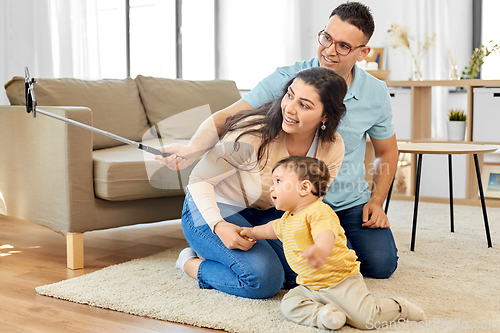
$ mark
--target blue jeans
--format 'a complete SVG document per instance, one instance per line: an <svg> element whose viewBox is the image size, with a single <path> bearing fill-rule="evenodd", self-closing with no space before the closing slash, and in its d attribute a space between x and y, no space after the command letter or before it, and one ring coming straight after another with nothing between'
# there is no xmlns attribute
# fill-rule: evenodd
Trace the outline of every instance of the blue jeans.
<svg viewBox="0 0 500 333"><path fill-rule="evenodd" d="M348 242L347 246L355 251L361 264L360 269L363 276L381 279L389 278L396 269L398 262L397 250L393 236L390 228L380 228L372 229L362 226L362 217L364 204L362 204L348 209L336 212L340 220L341 226L344 228Z"/></svg>
<svg viewBox="0 0 500 333"><path fill-rule="evenodd" d="M213 288L229 294L249 298L259 299L272 297L282 288L290 289L296 286L296 273L291 270L284 256L282 243L278 240L258 240L249 251L228 249L212 231L200 213L191 195L187 192L182 215L182 226L185 237L189 244L198 255L205 259L199 266L197 280L200 288ZM283 212L273 208L268 210L260 210L248 208L243 210L229 205L219 204L218 206L225 221L244 227L250 227L264 224L282 216Z"/></svg>

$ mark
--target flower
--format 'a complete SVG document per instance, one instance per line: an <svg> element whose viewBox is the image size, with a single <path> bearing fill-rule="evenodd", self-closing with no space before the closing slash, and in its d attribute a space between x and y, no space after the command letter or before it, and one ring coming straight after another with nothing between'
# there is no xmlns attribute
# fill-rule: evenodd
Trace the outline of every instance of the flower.
<svg viewBox="0 0 500 333"><path fill-rule="evenodd" d="M404 51L408 50L411 51L410 47L409 36L408 38L409 27L407 26L401 26L396 23L392 23L388 31L388 32L392 38L390 42L390 46L396 49L401 49Z"/></svg>
<svg viewBox="0 0 500 333"><path fill-rule="evenodd" d="M412 46L410 42L409 31L410 30L409 26L400 25L396 23L392 23L388 31L388 32L391 37L390 46L393 48L401 50L410 54L413 59L417 59L419 60L427 53L429 49L436 40L436 32L429 36L426 32L424 36L424 41L417 44L416 50Z"/></svg>
<svg viewBox="0 0 500 333"><path fill-rule="evenodd" d="M409 31L409 26L401 25L396 23L392 23L388 31L388 32L391 37L390 46L408 53L411 55L413 62L413 80L422 80L422 74L421 70L422 60L423 56L425 55L436 39L436 33L433 33L430 37L426 32L424 36L424 41L418 43L415 49L410 42Z"/></svg>

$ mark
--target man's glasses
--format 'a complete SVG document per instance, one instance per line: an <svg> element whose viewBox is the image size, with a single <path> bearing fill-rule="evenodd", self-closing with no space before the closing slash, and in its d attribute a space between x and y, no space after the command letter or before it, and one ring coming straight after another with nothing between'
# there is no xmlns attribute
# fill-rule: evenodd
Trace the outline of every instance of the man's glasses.
<svg viewBox="0 0 500 333"><path fill-rule="evenodd" d="M323 46L327 48L331 46L333 44L335 44L335 49L338 54L346 56L347 55L353 50L357 49L358 48L366 46L367 45L361 45L354 47L353 47L348 44L344 42L337 42L332 39L331 36L322 30L318 34L318 42Z"/></svg>

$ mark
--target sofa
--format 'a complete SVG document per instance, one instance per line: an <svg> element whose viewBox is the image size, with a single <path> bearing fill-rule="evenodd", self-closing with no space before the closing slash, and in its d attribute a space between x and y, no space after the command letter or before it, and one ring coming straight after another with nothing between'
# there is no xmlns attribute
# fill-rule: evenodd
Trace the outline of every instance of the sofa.
<svg viewBox="0 0 500 333"><path fill-rule="evenodd" d="M171 170L154 160L154 156L133 146L38 113L35 117L25 111L24 78L15 77L4 85L11 106L0 106L0 214L9 215L30 221L67 235L67 266L72 269L84 268L84 251L83 236L85 232L180 218L183 204L185 187L194 164L182 171ZM192 81L150 77L139 75L135 79L111 80L83 80L67 78L50 79L46 78L36 79L34 89L39 109L65 117L156 148L173 142L187 143L198 127L211 113L226 107L240 99L240 93L233 81L225 80Z"/></svg>

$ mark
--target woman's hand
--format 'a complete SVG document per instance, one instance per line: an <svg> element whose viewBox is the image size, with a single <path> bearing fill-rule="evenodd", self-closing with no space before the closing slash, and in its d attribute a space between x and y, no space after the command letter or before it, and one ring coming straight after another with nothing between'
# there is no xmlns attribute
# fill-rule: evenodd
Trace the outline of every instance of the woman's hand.
<svg viewBox="0 0 500 333"><path fill-rule="evenodd" d="M221 240L225 246L229 249L238 249L246 251L250 249L255 243L255 241L251 241L246 238L241 236L240 232L244 229L236 225L222 220L216 224L214 228L214 232Z"/></svg>
<svg viewBox="0 0 500 333"><path fill-rule="evenodd" d="M256 238L254 234L254 228L246 227L242 227L242 229L239 234L246 239L250 241L254 241Z"/></svg>
<svg viewBox="0 0 500 333"><path fill-rule="evenodd" d="M202 150L196 149L189 145L184 145L176 143L173 143L168 145L158 148L162 153L168 153L173 154L169 156L164 158L159 155L155 155L154 159L157 160L162 164L173 170L179 170L183 169L187 167L197 160L206 150Z"/></svg>

